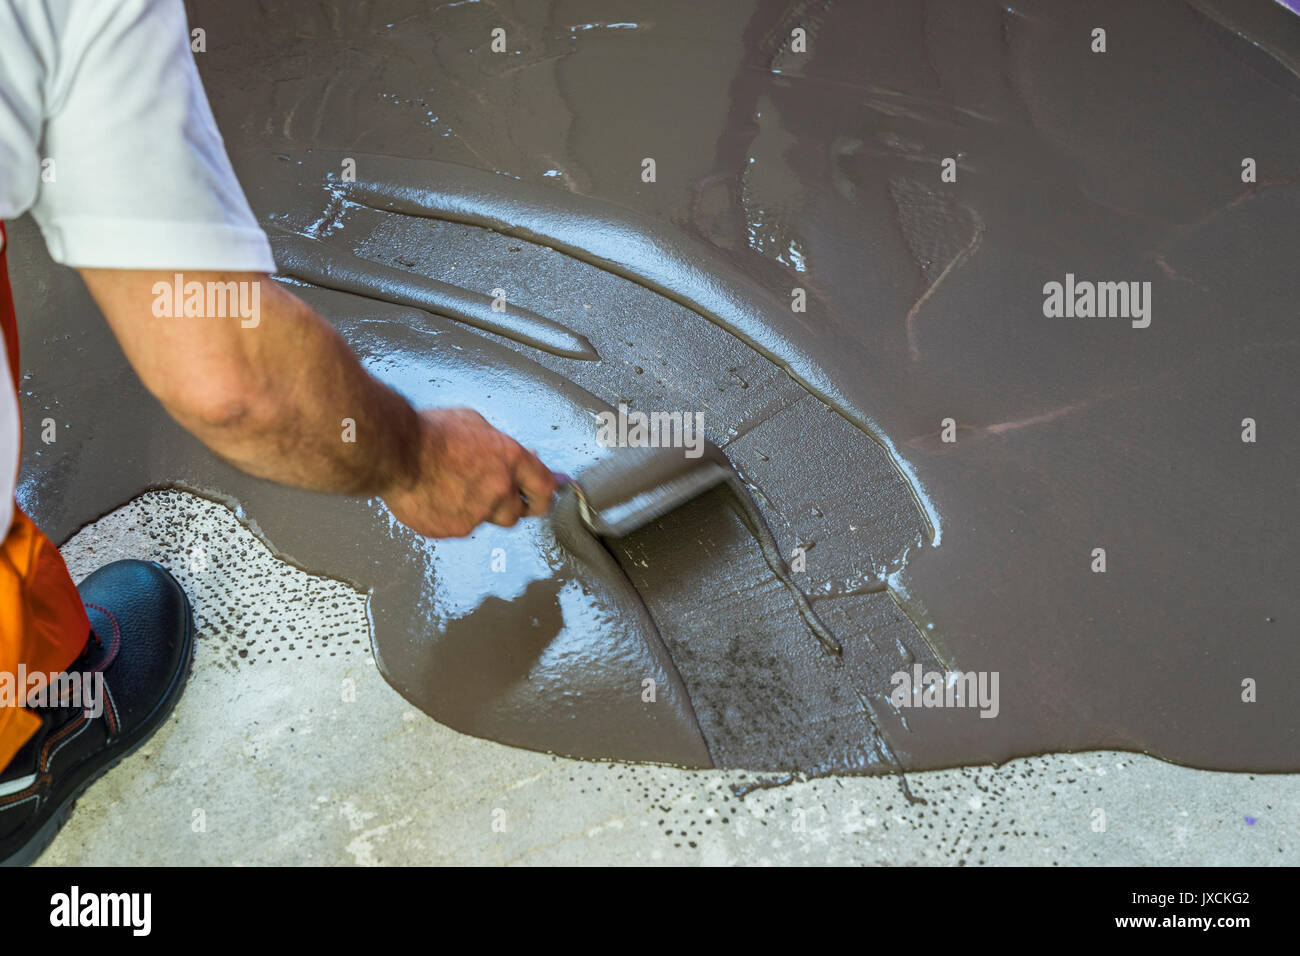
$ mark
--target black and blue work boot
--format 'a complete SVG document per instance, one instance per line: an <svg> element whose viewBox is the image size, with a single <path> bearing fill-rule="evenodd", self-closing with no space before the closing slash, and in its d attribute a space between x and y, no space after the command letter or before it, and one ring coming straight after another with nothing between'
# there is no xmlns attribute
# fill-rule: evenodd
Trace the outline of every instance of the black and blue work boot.
<svg viewBox="0 0 1300 956"><path fill-rule="evenodd" d="M77 799L94 781L143 744L165 721L181 695L193 658L194 636L192 610L182 588L166 569L149 561L127 560L110 563L87 577L78 588L92 628L85 650L66 673L72 679L63 684L63 698L32 710L42 718L42 726L0 773L0 865L25 865L37 859L69 817Z"/></svg>

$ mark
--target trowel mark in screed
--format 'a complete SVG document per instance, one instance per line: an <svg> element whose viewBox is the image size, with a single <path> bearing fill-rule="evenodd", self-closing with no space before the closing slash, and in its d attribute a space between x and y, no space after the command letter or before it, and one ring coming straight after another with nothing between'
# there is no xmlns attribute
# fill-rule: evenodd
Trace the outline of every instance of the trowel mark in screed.
<svg viewBox="0 0 1300 956"><path fill-rule="evenodd" d="M511 305L549 316L586 340L605 361L580 364L546 352L529 351L527 356L616 407L621 401L636 409L704 412L707 433L717 441L727 441L806 394L784 371L725 330L684 306L624 278L534 242L521 241L480 226L374 210L367 207L349 207L347 233L357 255L379 263L398 265L470 290L503 287Z"/></svg>
<svg viewBox="0 0 1300 956"><path fill-rule="evenodd" d="M592 342L605 361L576 363L540 350L520 354L610 402L652 409L705 407L705 432L729 444L727 451L750 484L782 486L780 498L766 494L740 524L748 530L741 545L767 565L753 572L780 589L771 599L793 616L790 625L837 653L841 643L821 622L804 593L839 594L886 588L885 576L928 531L914 493L881 444L794 382L784 370L720 325L636 282L558 251L478 226L348 205L344 233L358 258L443 277L471 290L497 283L510 289L511 301L535 312L551 314ZM842 703L855 717L828 732L850 750L863 746L866 754L799 763L822 773L888 766L888 746L872 726L870 708L854 690ZM489 730L475 706L461 715L446 710L446 693L428 694L445 683L433 673L416 682L390 664L385 669L406 693L452 725L500 739L501 729ZM789 572L794 525L802 531L796 540L818 540L822 545L802 573ZM733 733L751 740L780 738L782 730L763 731L763 708L753 706ZM814 697L795 695L788 725L816 725L825 720ZM736 766L791 769L776 752L760 757L757 744ZM717 707L734 689L724 683L696 687L712 699L700 706ZM612 313L640 316L634 338L608 319ZM390 298L382 281L360 289L381 302ZM872 550L867 561L853 551L866 541ZM766 530L769 518L782 532L779 542ZM800 435L800 455L790 455L793 435ZM737 501L753 507L744 488L737 490ZM645 375L657 362L671 374ZM506 338L500 345L517 352L520 343ZM582 307L595 301L600 311Z"/></svg>
<svg viewBox="0 0 1300 956"><path fill-rule="evenodd" d="M744 480L754 482L760 490L757 501L776 538L782 555L789 561L796 547L816 543L805 555L805 569L796 576L802 589L812 598L884 586L888 574L897 569L905 553L926 538L926 530L911 491L886 454L875 442L816 398L805 394L800 400L776 412L724 447ZM791 449L794 435L798 436L797 454Z"/></svg>
<svg viewBox="0 0 1300 956"><path fill-rule="evenodd" d="M376 210L478 225L510 237L553 249L579 262L620 277L676 303L726 331L869 434L873 434L866 412L847 398L800 338L806 329L791 324L788 304L740 270L713 246L695 241L657 219L615 204L569 194L558 204L552 190L521 182L508 183L509 197L504 196L502 177L461 166L383 156L365 157L368 179L341 185L348 199Z"/></svg>
<svg viewBox="0 0 1300 956"><path fill-rule="evenodd" d="M685 683L716 766L754 770L799 770L811 774L841 772L888 772L893 766L879 751L871 713L864 708L837 656L827 652L793 603L785 585L771 569L746 522L736 510L731 488L719 487L686 504L641 531L610 543L616 557L645 601Z"/></svg>
<svg viewBox="0 0 1300 956"><path fill-rule="evenodd" d="M890 196L894 204L897 224L911 254L928 287L937 282L953 261L968 245L976 227L975 215L935 187L907 177L895 176L889 180Z"/></svg>
<svg viewBox="0 0 1300 956"><path fill-rule="evenodd" d="M809 590L849 591L884 579L879 572L896 564L919 537L931 537L918 496L889 453L865 431L803 388L779 365L721 325L641 284L552 248L508 236L480 226L352 206L348 214L348 235L360 257L394 263L471 288L508 287L512 304L551 316L590 342L606 360L580 363L530 349L528 356L614 406L623 401L632 409L702 412L707 436L723 447L742 475L765 489L780 490L781 498L758 502L788 557L795 540L783 530L793 524L827 544L809 567ZM790 454L795 433L801 453ZM636 315L635 327L620 319ZM385 298L379 282L372 294ZM779 504L780 514L773 513L768 503Z"/></svg>
<svg viewBox="0 0 1300 956"><path fill-rule="evenodd" d="M336 242L323 242L294 235L276 235L272 240L277 266L282 273L322 287L380 298L398 304L422 309L561 357L598 361L599 357L586 339L558 323L517 306L499 311L494 296L474 292L412 272L355 256Z"/></svg>
<svg viewBox="0 0 1300 956"><path fill-rule="evenodd" d="M348 205L346 234L359 257L443 278L469 289L507 286L513 306L547 313L593 344L606 361L577 363L543 352L529 351L527 356L613 405L625 402L631 409L701 411L708 436L722 445L747 482L781 492L760 497L758 507L775 531L787 561L795 545L810 538L822 544L800 585L810 594L851 592L880 585L918 540L930 536L918 497L885 449L860 428L799 386L783 369L720 325L644 286L565 253L477 225ZM633 338L624 322L611 322L614 316L638 316ZM382 282L376 281L368 292L380 299L389 298ZM793 434L799 434L799 455L789 453Z"/></svg>
<svg viewBox="0 0 1300 956"><path fill-rule="evenodd" d="M923 288L905 317L905 329L913 362L921 358L917 321L928 299L936 293L951 273L969 261L979 249L985 228L977 213L940 194L933 188L903 177L893 177L890 181L890 193L900 231L923 277Z"/></svg>

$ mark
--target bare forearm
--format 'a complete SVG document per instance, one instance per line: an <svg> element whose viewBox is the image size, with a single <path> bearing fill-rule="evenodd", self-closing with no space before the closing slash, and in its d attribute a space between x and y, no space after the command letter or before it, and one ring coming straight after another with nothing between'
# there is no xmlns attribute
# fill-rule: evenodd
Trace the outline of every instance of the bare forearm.
<svg viewBox="0 0 1300 956"><path fill-rule="evenodd" d="M556 488L556 476L534 455L469 409L427 409L417 414L403 398L369 375L336 332L302 301L262 274L188 273L182 281L257 289L257 317L231 316L227 309L216 310L224 317L169 317L166 300L174 274L145 271L84 269L82 275L141 380L176 419L215 452L250 473L283 483L323 491L381 496L393 515L416 532L434 537L463 537L485 520L509 528L522 516L546 513Z"/></svg>
<svg viewBox="0 0 1300 956"><path fill-rule="evenodd" d="M348 494L381 494L415 479L418 464L415 458L419 437L417 414L406 400L370 376L334 330L299 300L293 298L269 317L267 350L255 353L248 369L252 384L247 405L236 405L233 416L226 420L184 419L184 408L169 411L212 450L246 472L278 482L315 490ZM293 356L289 363L276 356Z"/></svg>
<svg viewBox="0 0 1300 956"><path fill-rule="evenodd" d="M139 375L177 421L219 455L245 471L277 482L322 491L355 494L383 494L417 480L419 418L407 401L368 374L335 331L307 305L267 277L187 275L190 280L258 281L260 312L256 324L246 328L237 318L152 317L142 335L139 324L114 321L124 307L149 309L154 297L135 274L111 270L84 270L87 284L103 308Z"/></svg>

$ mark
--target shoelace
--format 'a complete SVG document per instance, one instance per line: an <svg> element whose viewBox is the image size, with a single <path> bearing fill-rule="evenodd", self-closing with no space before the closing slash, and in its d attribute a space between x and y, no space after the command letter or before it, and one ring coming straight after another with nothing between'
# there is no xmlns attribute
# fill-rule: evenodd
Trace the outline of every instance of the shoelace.
<svg viewBox="0 0 1300 956"><path fill-rule="evenodd" d="M93 667L79 672L86 675L104 672L113 662L119 651L121 644L121 633L115 618L105 609L95 604L86 604L87 608L99 611L109 622L113 631L113 640L98 663ZM72 703L71 697L73 689L70 683L66 683L61 686L61 692L58 702L53 706L62 707L69 707ZM106 646L96 631L92 628L89 635L89 641L92 641L102 649Z"/></svg>

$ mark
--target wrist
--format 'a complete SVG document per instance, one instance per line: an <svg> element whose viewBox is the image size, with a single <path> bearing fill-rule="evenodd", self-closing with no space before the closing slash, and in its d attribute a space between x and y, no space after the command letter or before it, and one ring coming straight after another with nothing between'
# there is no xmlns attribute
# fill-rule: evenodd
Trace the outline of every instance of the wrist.
<svg viewBox="0 0 1300 956"><path fill-rule="evenodd" d="M407 401L393 393L399 405L393 418L396 424L392 431L389 446L389 463L382 470L385 485L379 495L386 500L403 497L412 493L427 480L433 457L429 454L430 446L442 447L440 429Z"/></svg>

